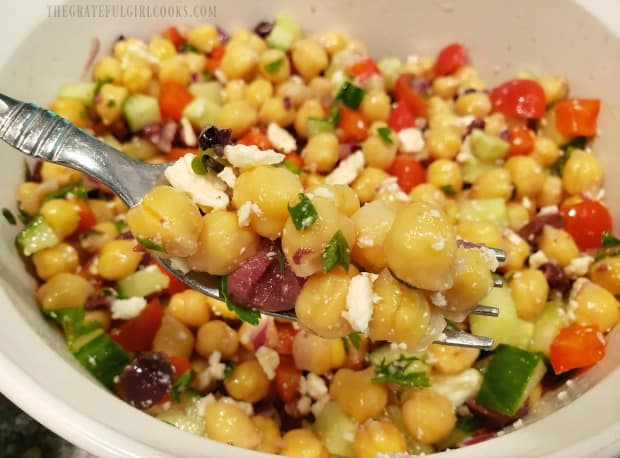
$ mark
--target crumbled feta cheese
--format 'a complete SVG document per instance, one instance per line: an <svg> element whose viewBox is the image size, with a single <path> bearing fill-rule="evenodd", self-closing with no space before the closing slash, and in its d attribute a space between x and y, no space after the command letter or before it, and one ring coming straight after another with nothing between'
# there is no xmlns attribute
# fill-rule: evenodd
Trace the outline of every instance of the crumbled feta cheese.
<svg viewBox="0 0 620 458"><path fill-rule="evenodd" d="M262 210L255 202L251 201L247 201L239 208L237 212L238 218L238 223L240 227L245 227L249 226L251 214L253 213L257 216L262 216L263 214Z"/></svg>
<svg viewBox="0 0 620 458"><path fill-rule="evenodd" d="M120 319L127 320L138 316L146 306L147 302L144 297L132 297L125 299L115 299L111 305L112 319Z"/></svg>
<svg viewBox="0 0 620 458"><path fill-rule="evenodd" d="M325 406L330 400L330 397L331 396L327 395L318 400L311 406L311 410L312 414L316 417L320 414Z"/></svg>
<svg viewBox="0 0 620 458"><path fill-rule="evenodd" d="M521 418L519 419L513 423L513 427L516 429L519 429L524 426L523 418L522 420Z"/></svg>
<svg viewBox="0 0 620 458"><path fill-rule="evenodd" d="M213 74L218 81L223 85L225 85L228 81L228 80L224 72L219 68L213 72Z"/></svg>
<svg viewBox="0 0 620 458"><path fill-rule="evenodd" d="M307 396L303 396L298 399L296 406L298 411L301 415L307 415L311 410L311 406L312 402L310 398Z"/></svg>
<svg viewBox="0 0 620 458"><path fill-rule="evenodd" d="M340 85L344 82L346 78L343 70L336 70L332 75L330 80L332 84L333 87L340 87Z"/></svg>
<svg viewBox="0 0 620 458"><path fill-rule="evenodd" d="M374 240L372 237L368 236L360 236L356 241L357 246L361 248L370 247L374 246Z"/></svg>
<svg viewBox="0 0 620 458"><path fill-rule="evenodd" d="M472 115L466 115L464 116L460 116L455 119L455 123L456 127L463 128L467 128L472 122L476 120L476 118Z"/></svg>
<svg viewBox="0 0 620 458"><path fill-rule="evenodd" d="M564 267L564 271L569 278L574 279L586 275L591 265L594 261L593 257L586 255L585 255L572 259L568 265Z"/></svg>
<svg viewBox="0 0 620 458"><path fill-rule="evenodd" d="M338 165L325 179L325 184L340 184L347 185L353 182L364 167L365 162L363 153L360 150L343 159Z"/></svg>
<svg viewBox="0 0 620 458"><path fill-rule="evenodd" d="M430 296L431 302L435 305L439 307L444 307L447 305L447 301L443 293L438 291L433 293Z"/></svg>
<svg viewBox="0 0 620 458"><path fill-rule="evenodd" d="M189 147L193 147L197 145L197 138L192 126L190 122L186 117L182 117L180 121L180 125L182 130L182 137L185 144Z"/></svg>
<svg viewBox="0 0 620 458"><path fill-rule="evenodd" d="M89 264L88 271L90 275L96 276L99 274L98 267L99 257L96 257L90 265ZM27 254L29 253L24 253Z"/></svg>
<svg viewBox="0 0 620 458"><path fill-rule="evenodd" d="M247 145L238 144L234 145L228 145L224 147L224 155L229 162L235 167L245 170L264 165L272 165L280 163L284 160L285 156L271 149L263 150L254 145Z"/></svg>
<svg viewBox="0 0 620 458"><path fill-rule="evenodd" d="M399 185L396 177L389 177L382 182L378 187L376 193L376 199L385 200L383 201L392 202L396 201L405 202L409 202L410 198L407 194L403 192Z"/></svg>
<svg viewBox="0 0 620 458"><path fill-rule="evenodd" d="M277 124L273 122L268 125L267 132L267 136L271 144L279 151L287 153L297 150L297 146L295 138L286 130L281 127Z"/></svg>
<svg viewBox="0 0 620 458"><path fill-rule="evenodd" d="M275 370L278 366L280 362L279 355L276 351L268 347L263 345L255 353L256 357L261 367L267 376L268 379L271 380L275 377Z"/></svg>
<svg viewBox="0 0 620 458"><path fill-rule="evenodd" d="M481 246L474 249L479 250L487 262L490 271L495 271L499 266L499 262L496 255L495 251L485 246Z"/></svg>
<svg viewBox="0 0 620 458"><path fill-rule="evenodd" d="M505 228L503 232L504 237L510 244L515 245L520 245L523 240L519 235L512 230L508 228Z"/></svg>
<svg viewBox="0 0 620 458"><path fill-rule="evenodd" d="M333 193L328 188L322 187L318 187L311 193L315 196L318 197L327 198L325 199L335 200L335 197Z"/></svg>
<svg viewBox="0 0 620 458"><path fill-rule="evenodd" d="M531 269L537 269L542 265L549 262L549 259L543 251L539 250L529 256L528 260L528 264Z"/></svg>
<svg viewBox="0 0 620 458"><path fill-rule="evenodd" d="M221 360L221 353L216 350L209 357L208 362L208 366L203 370L197 374L196 379L199 389L204 389L210 385L214 381L223 380L225 377L226 365Z"/></svg>
<svg viewBox="0 0 620 458"><path fill-rule="evenodd" d="M462 144L460 150L455 158L457 163L463 163L472 161L477 160L473 154L470 147L470 143L467 138Z"/></svg>
<svg viewBox="0 0 620 458"><path fill-rule="evenodd" d="M320 399L328 394L328 389L326 384L323 378L313 373L309 373L306 378L307 378L307 391L310 397L316 400Z"/></svg>
<svg viewBox="0 0 620 458"><path fill-rule="evenodd" d="M482 376L478 370L471 368L455 375L448 375L442 376L438 375L431 377L431 388L449 399L455 408L459 407L472 397L476 395L482 383Z"/></svg>
<svg viewBox="0 0 620 458"><path fill-rule="evenodd" d="M425 144L424 139L420 130L412 127L400 130L397 135L399 140L400 144L399 150L404 153L415 153L419 152L423 149Z"/></svg>
<svg viewBox="0 0 620 458"><path fill-rule="evenodd" d="M173 187L190 195L194 203L218 209L224 209L228 206L229 198L225 191L226 185L214 175L210 173L203 175L196 175L193 171L191 164L195 156L191 154L187 154L179 159L172 165L167 168L164 173L167 180Z"/></svg>
<svg viewBox="0 0 620 458"><path fill-rule="evenodd" d="M365 272L352 277L348 290L346 300L346 310L342 312L342 316L347 320L355 331L366 333L368 330L368 326L373 310L373 297L372 282L377 278L377 274L372 274Z"/></svg>
<svg viewBox="0 0 620 458"><path fill-rule="evenodd" d="M233 167L225 167L222 171L217 174L217 177L221 179L224 183L226 183L228 187L233 188L236 182L237 177L236 176L232 168Z"/></svg>
<svg viewBox="0 0 620 458"><path fill-rule="evenodd" d="M188 273L191 270L188 264L185 259L174 257L170 259L170 264L172 268L172 269L177 270L184 274Z"/></svg>
<svg viewBox="0 0 620 458"><path fill-rule="evenodd" d="M532 200L527 197L523 197L522 202L521 202L523 206L524 207L529 210L532 209L533 205Z"/></svg>
<svg viewBox="0 0 620 458"><path fill-rule="evenodd" d="M130 63L136 60L142 61L146 61L151 64L156 64L156 65L160 63L160 59L158 58L150 52L147 46L144 42L137 40L129 42L125 53L124 54L121 59L121 68L126 69L130 64Z"/></svg>
<svg viewBox="0 0 620 458"><path fill-rule="evenodd" d="M538 215L545 215L558 213L559 210L557 205L550 205L548 206L542 206L538 212Z"/></svg>

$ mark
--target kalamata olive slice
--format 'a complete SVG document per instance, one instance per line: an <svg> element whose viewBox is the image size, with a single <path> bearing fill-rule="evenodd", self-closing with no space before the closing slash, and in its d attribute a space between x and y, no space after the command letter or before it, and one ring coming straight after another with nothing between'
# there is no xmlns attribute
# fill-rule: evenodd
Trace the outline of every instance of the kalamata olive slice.
<svg viewBox="0 0 620 458"><path fill-rule="evenodd" d="M119 382L121 391L127 402L138 409L144 410L156 404L163 399L166 394L170 391L172 383L173 367L165 354L156 352L143 352L136 357L121 373Z"/></svg>

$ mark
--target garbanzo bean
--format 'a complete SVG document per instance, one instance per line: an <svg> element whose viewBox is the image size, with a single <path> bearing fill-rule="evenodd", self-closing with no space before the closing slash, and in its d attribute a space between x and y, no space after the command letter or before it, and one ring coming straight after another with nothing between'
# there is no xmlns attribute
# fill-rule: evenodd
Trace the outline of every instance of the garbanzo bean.
<svg viewBox="0 0 620 458"><path fill-rule="evenodd" d="M60 239L64 239L73 233L77 229L80 218L78 211L75 204L63 199L51 199L41 205L40 213L45 219L45 221L49 224Z"/></svg>
<svg viewBox="0 0 620 458"><path fill-rule="evenodd" d="M598 191L602 185L603 175L602 169L599 160L594 154L577 149L573 150L563 169L562 178L564 189L568 194L572 195L582 193L592 193Z"/></svg>
<svg viewBox="0 0 620 458"><path fill-rule="evenodd" d="M128 211L126 220L134 236L148 240L164 247L168 253L158 253L159 256L168 256L186 257L195 252L198 246L198 238L202 224L202 219L198 209L187 195L169 186L157 186L147 193L140 203Z"/></svg>
<svg viewBox="0 0 620 458"><path fill-rule="evenodd" d="M351 185L352 189L356 192L361 203L365 203L369 202L375 198L378 186L391 176L388 173L381 169L374 167L365 167Z"/></svg>
<svg viewBox="0 0 620 458"><path fill-rule="evenodd" d="M379 275L378 279L373 284L373 289L378 299L374 304L373 313L369 325L369 337L373 340L385 340L398 343L404 343L411 349L418 347L425 339L431 316L428 301L420 291L406 286L394 278L388 270L384 269Z"/></svg>
<svg viewBox="0 0 620 458"><path fill-rule="evenodd" d="M227 82L224 89L224 100L228 102L244 99L246 85L245 81L241 79L234 79Z"/></svg>
<svg viewBox="0 0 620 458"><path fill-rule="evenodd" d="M191 29L187 36L187 41L204 53L210 53L214 47L220 44L219 34L216 27L211 25L201 25Z"/></svg>
<svg viewBox="0 0 620 458"><path fill-rule="evenodd" d="M589 272L589 277L594 283L599 285L608 290L611 294L616 295L620 294L620 256L605 257L592 265Z"/></svg>
<svg viewBox="0 0 620 458"><path fill-rule="evenodd" d="M491 112L491 102L489 96L483 92L474 92L459 96L455 104L455 109L456 113L462 116L467 115L471 115L479 119L486 117Z"/></svg>
<svg viewBox="0 0 620 458"><path fill-rule="evenodd" d="M366 93L363 98L360 107L360 111L368 122L378 121L385 121L388 117L390 110L390 98L384 90L378 89L373 89Z"/></svg>
<svg viewBox="0 0 620 458"><path fill-rule="evenodd" d="M266 453L278 453L281 448L281 440L279 427L273 419L263 416L257 415L252 417L252 421L259 430L261 434L261 441L259 445L255 447L255 450Z"/></svg>
<svg viewBox="0 0 620 458"><path fill-rule="evenodd" d="M304 168L312 172L330 172L339 160L339 143L337 137L331 133L320 133L310 138L306 146L302 152L302 156L304 161Z"/></svg>
<svg viewBox="0 0 620 458"><path fill-rule="evenodd" d="M265 100L259 112L259 121L263 124L267 125L273 122L283 127L286 127L290 125L294 122L296 114L294 108L285 103L283 98L277 96L273 97L270 97Z"/></svg>
<svg viewBox="0 0 620 458"><path fill-rule="evenodd" d="M538 82L541 86L545 94L546 102L547 106L553 104L565 98L568 94L569 87L567 79L563 76L559 75L550 75L538 79Z"/></svg>
<svg viewBox="0 0 620 458"><path fill-rule="evenodd" d="M356 193L348 186L344 185L322 184L314 184L306 187L306 195L313 196L324 197L333 201L337 209L346 216L351 216L360 209L360 203Z"/></svg>
<svg viewBox="0 0 620 458"><path fill-rule="evenodd" d="M563 195L562 178L552 175L547 175L544 180L543 186L537 200L537 205L541 207L547 206L558 205L562 202Z"/></svg>
<svg viewBox="0 0 620 458"><path fill-rule="evenodd" d="M68 98L59 98L51 105L50 109L60 116L68 120L77 127L82 128L92 128L93 123L88 115L88 111L84 103L76 99Z"/></svg>
<svg viewBox="0 0 620 458"><path fill-rule="evenodd" d="M426 140L429 151L433 158L442 159L453 159L459 151L461 146L461 138L458 132L452 127L433 127L428 131Z"/></svg>
<svg viewBox="0 0 620 458"><path fill-rule="evenodd" d="M447 200L445 194L430 183L421 183L413 188L410 192L409 196L412 202L425 202L434 205L438 208L442 209L445 205Z"/></svg>
<svg viewBox="0 0 620 458"><path fill-rule="evenodd" d="M352 333L353 329L347 320L342 315L347 309L346 301L350 280L344 269L339 268L327 273L318 273L311 276L304 284L296 301L295 310L300 324L321 336L328 338L334 338L343 337Z"/></svg>
<svg viewBox="0 0 620 458"><path fill-rule="evenodd" d="M445 159L439 159L432 162L427 170L427 181L437 188L450 187L454 192L458 192L462 189L463 183L463 179L460 168L456 162Z"/></svg>
<svg viewBox="0 0 620 458"><path fill-rule="evenodd" d="M132 274L137 268L144 254L133 250L137 244L135 240L112 240L102 247L99 257L98 267L99 275L108 280L118 280Z"/></svg>
<svg viewBox="0 0 620 458"><path fill-rule="evenodd" d="M166 312L169 313L178 320L187 326L195 327L199 327L209 321L211 314L211 308L207 296L197 291L190 289L174 294L170 300Z"/></svg>
<svg viewBox="0 0 620 458"><path fill-rule="evenodd" d="M38 300L44 310L52 310L70 307L83 307L88 297L93 292L93 287L87 280L80 276L71 273L61 272L48 279L38 290L36 294Z"/></svg>
<svg viewBox="0 0 620 458"><path fill-rule="evenodd" d="M275 167L261 166L241 174L236 181L233 191L233 203L238 210L247 202L253 202L262 210L257 216L256 212L252 212L250 218L250 227L261 236L273 239L277 238L281 233L289 216L288 207L298 196L303 190L298 176L283 167Z"/></svg>
<svg viewBox="0 0 620 458"><path fill-rule="evenodd" d="M331 398L335 400L345 412L360 422L377 416L382 413L387 404L388 398L388 391L385 385L372 382L372 378L376 376L373 366L361 371L355 371L346 368L338 370L331 381L329 391Z"/></svg>
<svg viewBox="0 0 620 458"><path fill-rule="evenodd" d="M579 256L579 250L575 242L570 234L562 229L557 229L551 226L546 225L543 230L542 235L539 237L538 244L539 249L544 252L546 256L555 261L561 267L567 266L571 260Z"/></svg>
<svg viewBox="0 0 620 458"><path fill-rule="evenodd" d="M391 422L387 420L376 420L370 419L360 425L355 436L354 443L355 456L358 458L375 458L377 454L385 454L403 452L407 449L405 440L403 436L396 426Z"/></svg>
<svg viewBox="0 0 620 458"><path fill-rule="evenodd" d="M311 39L303 39L294 43L291 53L292 60L296 70L307 82L321 73L327 66L329 62L327 54L324 48L317 42Z"/></svg>
<svg viewBox="0 0 620 458"><path fill-rule="evenodd" d="M507 204L508 224L509 228L514 231L517 231L523 227L529 221L530 215L529 210L524 207L521 203L515 202L510 202Z"/></svg>
<svg viewBox="0 0 620 458"><path fill-rule="evenodd" d="M504 245L504 240L500 229L496 224L488 221L461 221L458 226L458 233L461 238L472 242L486 245L488 247L503 249Z"/></svg>
<svg viewBox="0 0 620 458"><path fill-rule="evenodd" d="M454 311L465 312L471 309L487 296L492 286L493 282L490 269L489 262L480 249L469 249L458 247L456 254L456 265L453 286L443 293L444 299L439 298L440 303L435 303L433 295L430 301L439 306L446 306L448 310ZM447 304L443 304L444 300Z"/></svg>
<svg viewBox="0 0 620 458"><path fill-rule="evenodd" d="M273 83L280 83L285 81L289 78L291 71L290 63L287 56L283 51L276 49L269 49L260 54L259 67L259 71L262 76Z"/></svg>
<svg viewBox="0 0 620 458"><path fill-rule="evenodd" d="M527 320L533 321L542 311L547 301L549 290L549 286L544 275L540 270L532 269L524 269L514 273L510 282L512 297L515 303L517 313L520 318Z"/></svg>
<svg viewBox="0 0 620 458"><path fill-rule="evenodd" d="M460 83L458 79L452 76L442 76L434 78L432 86L433 92L439 96L445 99L452 99L457 92Z"/></svg>
<svg viewBox="0 0 620 458"><path fill-rule="evenodd" d="M269 391L270 383L261 366L257 360L249 360L238 364L224 381L224 385L228 393L235 399L252 403L257 402L265 398Z"/></svg>
<svg viewBox="0 0 620 458"><path fill-rule="evenodd" d="M543 167L548 167L555 163L560 156L561 152L559 148L555 142L547 137L537 136L534 143L534 147L531 156L537 160Z"/></svg>
<svg viewBox="0 0 620 458"><path fill-rule="evenodd" d="M61 243L56 246L39 251L32 256L33 263L38 276L42 279L46 280L59 273L63 272L74 273L79 263L78 251L73 246L66 243Z"/></svg>
<svg viewBox="0 0 620 458"><path fill-rule="evenodd" d="M243 412L240 408L231 404L218 401L208 406L205 417L206 435L211 439L248 449L252 449L261 443L261 436L259 428L254 424L248 415Z"/></svg>
<svg viewBox="0 0 620 458"><path fill-rule="evenodd" d="M248 103L258 110L261 108L265 101L273 95L273 88L272 84L268 81L264 79L256 79L247 85L244 90L245 92L245 97Z"/></svg>
<svg viewBox="0 0 620 458"><path fill-rule="evenodd" d="M417 288L433 290L443 290L452 286L452 267L454 262L456 250L456 235L453 227L449 223L444 213L433 206L420 202L414 202L409 204L398 213L385 240L385 253L388 265L397 277ZM420 265L424 265L424 269L419 269Z"/></svg>
<svg viewBox="0 0 620 458"><path fill-rule="evenodd" d="M233 138L237 138L241 136L254 125L256 124L258 117L256 109L245 100L234 100L222 105L217 116L217 126L223 128L229 128L233 131L231 134Z"/></svg>
<svg viewBox="0 0 620 458"><path fill-rule="evenodd" d="M504 269L508 272L520 269L522 268L531 251L528 243L516 234L511 237L504 236L505 243L504 244L504 249L506 253L506 261L503 265Z"/></svg>
<svg viewBox="0 0 620 458"><path fill-rule="evenodd" d="M473 348L468 348L444 345L432 344L427 348L428 362L437 373L448 375L461 373L472 366L480 354L480 350Z"/></svg>
<svg viewBox="0 0 620 458"><path fill-rule="evenodd" d="M576 324L587 326L596 326L602 332L607 332L620 321L620 305L614 296L608 291L602 287L589 281L585 281L574 297L575 305L573 311Z"/></svg>
<svg viewBox="0 0 620 458"><path fill-rule="evenodd" d="M356 242L351 251L351 256L354 261L370 272L378 272L385 268L387 264L384 248L384 242L396 216L396 212L393 208L386 205L383 200L370 202L359 209L351 218L354 225L356 237Z"/></svg>
<svg viewBox="0 0 620 458"><path fill-rule="evenodd" d="M430 389L414 389L402 406L402 414L406 429L415 439L424 444L431 444L437 442L448 435L456 423L456 419L451 402L442 395Z"/></svg>
<svg viewBox="0 0 620 458"><path fill-rule="evenodd" d="M302 104L297 113L294 123L295 130L298 135L302 137L307 137L308 132L307 127L309 118L320 119L324 117L324 111L318 99L309 99Z"/></svg>
<svg viewBox="0 0 620 458"><path fill-rule="evenodd" d="M215 351L219 351L224 359L231 359L237 351L239 343L238 335L233 329L224 322L220 320L212 320L202 325L199 329L196 336L196 352L207 358Z"/></svg>
<svg viewBox="0 0 620 458"><path fill-rule="evenodd" d="M237 214L229 211L214 211L203 216L202 228L198 240L198 248L187 260L190 267L194 270L203 271L213 275L227 275L236 270L238 266L256 253L260 242L258 235L248 227L240 227Z"/></svg>
<svg viewBox="0 0 620 458"><path fill-rule="evenodd" d="M307 429L294 429L287 432L282 438L282 448L280 453L285 456L296 458L329 458L330 454L316 435L311 431Z"/></svg>
<svg viewBox="0 0 620 458"><path fill-rule="evenodd" d="M104 56L97 63L93 71L93 79L96 81L109 81L115 84L120 83L122 71L120 61L112 56Z"/></svg>
<svg viewBox="0 0 620 458"><path fill-rule="evenodd" d="M544 182L544 172L540 164L533 158L529 156L513 156L507 160L504 166L510 174L512 183L514 184L516 191L517 198L530 197L535 197L542 189Z"/></svg>
<svg viewBox="0 0 620 458"><path fill-rule="evenodd" d="M471 197L476 198L503 198L505 201L510 199L513 191L513 187L511 182L510 173L506 169L498 167L499 168L493 168L484 172L475 179L472 185L471 192Z"/></svg>
<svg viewBox="0 0 620 458"><path fill-rule="evenodd" d="M346 355L342 339L326 339L309 332L302 330L294 336L292 347L292 354L296 367L302 370L306 370L319 375L324 374L332 369L340 367L345 363Z"/></svg>
<svg viewBox="0 0 620 458"><path fill-rule="evenodd" d="M362 153L364 154L365 164L371 167L374 167L386 170L393 162L398 149L398 145L396 142L388 143L383 139L377 135L371 135L362 142Z"/></svg>
<svg viewBox="0 0 620 458"><path fill-rule="evenodd" d="M194 347L194 335L185 325L172 316L168 315L164 315L160 326L154 338L152 347L154 351L160 351L165 353L170 356L176 356L190 358Z"/></svg>
<svg viewBox="0 0 620 458"><path fill-rule="evenodd" d="M226 45L226 50L222 59L220 68L229 79L240 78L245 78L251 75L259 61L259 55L254 49L247 44L237 40L233 40Z"/></svg>

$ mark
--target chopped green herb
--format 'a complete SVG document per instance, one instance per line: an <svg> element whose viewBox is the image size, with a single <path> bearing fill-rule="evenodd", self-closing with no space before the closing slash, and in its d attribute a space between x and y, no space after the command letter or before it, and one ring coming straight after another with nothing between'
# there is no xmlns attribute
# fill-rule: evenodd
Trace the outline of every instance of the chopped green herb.
<svg viewBox="0 0 620 458"><path fill-rule="evenodd" d="M298 231L304 231L314 223L318 218L318 214L312 203L308 197L301 192L299 195L299 203L292 207L289 204L288 209L289 213L295 226Z"/></svg>
<svg viewBox="0 0 620 458"><path fill-rule="evenodd" d="M224 373L224 377L225 379L229 377L230 376L237 365L233 360L225 362L226 366Z"/></svg>
<svg viewBox="0 0 620 458"><path fill-rule="evenodd" d="M222 170L224 166L228 165L222 158L218 157L213 148L209 148L205 150L200 150L198 155L195 156L192 160L191 166L193 171L196 175L203 175L207 174L208 170L211 168L216 171Z"/></svg>
<svg viewBox="0 0 620 458"><path fill-rule="evenodd" d="M116 219L118 220L114 220L114 225L115 225L117 230L119 233L123 233L124 231L128 226L125 220L123 219Z"/></svg>
<svg viewBox="0 0 620 458"><path fill-rule="evenodd" d="M195 374L192 369L188 369L182 374L172 383L172 387L170 393L173 402L178 403L180 402L180 393L188 389L189 386L192 381Z"/></svg>
<svg viewBox="0 0 620 458"><path fill-rule="evenodd" d="M110 108L114 107L116 105L116 101L112 99L110 99L106 104L107 107Z"/></svg>
<svg viewBox="0 0 620 458"><path fill-rule="evenodd" d="M340 118L339 109L337 105L333 105L330 109L329 113L328 114L324 119L326 121L330 123L334 126L339 122Z"/></svg>
<svg viewBox="0 0 620 458"><path fill-rule="evenodd" d="M444 186L440 186L441 191L448 196L452 196L456 195L456 191L452 185L442 185Z"/></svg>
<svg viewBox="0 0 620 458"><path fill-rule="evenodd" d="M18 207L18 217L22 224L27 225L31 222L34 218L31 216L20 207Z"/></svg>
<svg viewBox="0 0 620 458"><path fill-rule="evenodd" d="M599 249L596 253L594 258L595 262L607 257L612 257L620 255L620 250L603 249Z"/></svg>
<svg viewBox="0 0 620 458"><path fill-rule="evenodd" d="M354 332L350 334L341 338L342 341L345 348L345 352L348 353L349 351L349 342L354 348L359 349L360 347L362 338L360 333L358 332Z"/></svg>
<svg viewBox="0 0 620 458"><path fill-rule="evenodd" d="M136 239L140 245L147 249L164 253L168 253L165 247L154 242L148 239L137 237Z"/></svg>
<svg viewBox="0 0 620 458"><path fill-rule="evenodd" d="M301 171L297 166L297 165L290 160L289 159L285 159L282 163L282 165L295 174L298 175L302 172Z"/></svg>
<svg viewBox="0 0 620 458"><path fill-rule="evenodd" d="M376 375L371 381L378 383L391 383L411 387L430 387L430 382L426 368L426 366L416 357L401 354L398 359L387 363L383 360L376 369Z"/></svg>
<svg viewBox="0 0 620 458"><path fill-rule="evenodd" d="M78 181L80 182L70 184L62 187L45 195L43 199L43 202L53 199L65 198L69 195L73 195L81 199L87 199L88 197L87 193L83 185L83 181Z"/></svg>
<svg viewBox="0 0 620 458"><path fill-rule="evenodd" d="M206 82L210 81L214 81L215 79L214 75L210 72L209 71L205 71L204 73L203 71L203 80Z"/></svg>
<svg viewBox="0 0 620 458"><path fill-rule="evenodd" d="M204 155L202 151L192 159L191 165L193 172L197 175L205 175L207 172L207 170L204 163L203 158Z"/></svg>
<svg viewBox="0 0 620 458"><path fill-rule="evenodd" d="M97 94L100 90L103 85L110 83L114 80L112 76L107 76L105 77L97 80L94 87L93 94Z"/></svg>
<svg viewBox="0 0 620 458"><path fill-rule="evenodd" d="M113 297L117 297L118 295L117 291L115 289L108 287L104 287L106 288L102 288L101 292L104 296Z"/></svg>
<svg viewBox="0 0 620 458"><path fill-rule="evenodd" d="M250 309L238 306L233 303L229 298L227 292L227 276L222 276L220 280L220 288L219 292L221 297L224 301L228 309L229 310L234 312L238 317L240 319L253 325L258 325L260 318L260 312Z"/></svg>
<svg viewBox="0 0 620 458"><path fill-rule="evenodd" d="M342 232L339 230L334 235L322 251L321 256L323 267L326 273L331 271L338 264L343 265L348 272L350 261L350 250L346 240Z"/></svg>
<svg viewBox="0 0 620 458"><path fill-rule="evenodd" d="M610 232L604 231L601 237L601 243L603 247L614 247L620 245L620 239L614 237Z"/></svg>
<svg viewBox="0 0 620 458"><path fill-rule="evenodd" d="M445 319L446 325L446 329L455 331L459 331L461 330L457 324L453 321L448 319Z"/></svg>
<svg viewBox="0 0 620 458"><path fill-rule="evenodd" d="M280 249L276 250L276 251L278 262L280 275L283 275L285 270L286 262L284 255Z"/></svg>
<svg viewBox="0 0 620 458"><path fill-rule="evenodd" d="M24 159L24 163L23 161L24 167L24 181L31 181L32 175L30 167L27 160Z"/></svg>
<svg viewBox="0 0 620 458"><path fill-rule="evenodd" d="M281 68L284 63L284 58L281 58L274 61L267 63L264 67L266 72L270 74L274 74L275 73Z"/></svg>
<svg viewBox="0 0 620 458"><path fill-rule="evenodd" d="M103 232L95 229L89 229L84 231L80 234L80 238L86 238L95 235L103 235Z"/></svg>
<svg viewBox="0 0 620 458"><path fill-rule="evenodd" d="M362 100L365 91L361 88L347 81L345 81L342 85L339 92L338 91L337 99L342 101L344 105L352 109L357 110Z"/></svg>
<svg viewBox="0 0 620 458"><path fill-rule="evenodd" d="M11 225L16 225L17 223L16 219L12 212L7 208L2 208L2 213L7 222Z"/></svg>
<svg viewBox="0 0 620 458"><path fill-rule="evenodd" d="M474 416L458 416L455 427L466 433L472 433L478 429L482 426L481 422Z"/></svg>
<svg viewBox="0 0 620 458"><path fill-rule="evenodd" d="M389 144L393 144L393 141L391 137L392 133L392 130L388 127L381 127L377 129L377 132L379 136L385 143Z"/></svg>
<svg viewBox="0 0 620 458"><path fill-rule="evenodd" d="M71 351L76 338L82 335L90 332L101 327L101 325L96 321L84 322L85 312L84 308L80 307L71 307L52 310L43 310L44 315L53 319L59 323L62 326L67 344Z"/></svg>
<svg viewBox="0 0 620 458"><path fill-rule="evenodd" d="M186 52L193 52L198 53L200 52L198 48L195 46L187 42L186 42L181 45L181 52L185 53Z"/></svg>

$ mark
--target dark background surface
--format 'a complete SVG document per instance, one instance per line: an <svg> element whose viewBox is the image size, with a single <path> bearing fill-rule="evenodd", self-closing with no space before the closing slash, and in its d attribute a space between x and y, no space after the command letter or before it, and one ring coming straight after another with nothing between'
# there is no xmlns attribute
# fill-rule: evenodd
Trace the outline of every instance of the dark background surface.
<svg viewBox="0 0 620 458"><path fill-rule="evenodd" d="M34 420L7 399L0 393L0 458L93 458L93 456L69 443Z"/></svg>

